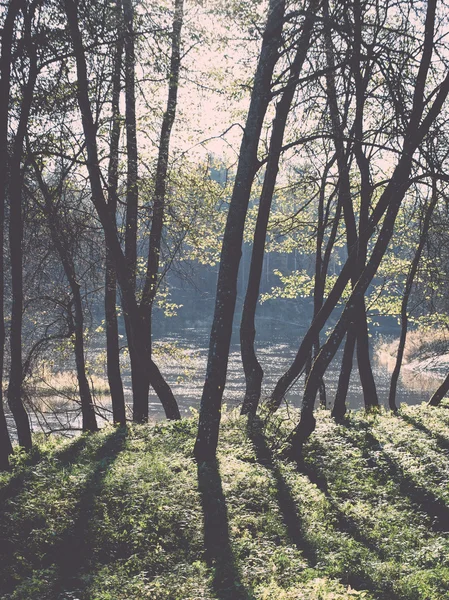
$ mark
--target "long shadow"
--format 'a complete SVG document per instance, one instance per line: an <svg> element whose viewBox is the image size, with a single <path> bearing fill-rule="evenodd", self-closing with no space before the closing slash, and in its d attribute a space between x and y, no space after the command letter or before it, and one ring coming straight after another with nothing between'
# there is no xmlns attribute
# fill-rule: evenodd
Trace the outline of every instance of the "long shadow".
<svg viewBox="0 0 449 600"><path fill-rule="evenodd" d="M380 452L386 468L385 475L389 477L398 484L400 493L408 499L417 510L426 514L430 517L431 521L430 526L435 532L449 532L449 507L430 490L417 484L412 477L403 469L401 465L387 454L381 446L378 439L364 427L366 439L365 437L367 447ZM365 458L371 459L368 451L364 449L363 454ZM348 435L348 440L355 445L355 443Z"/></svg>
<svg viewBox="0 0 449 600"><path fill-rule="evenodd" d="M82 587L83 576L89 571L94 554L94 544L90 532L92 525L92 520L95 516L95 498L100 495L104 478L119 454L123 450L126 438L126 428L118 428L111 433L96 453L92 460L97 464L86 479L77 505L76 514L71 527L62 538L47 554L48 563L57 566L59 575L56 584L56 591L68 590Z"/></svg>
<svg viewBox="0 0 449 600"><path fill-rule="evenodd" d="M101 483L112 464L124 446L127 431L123 428L114 430L105 441L91 457L91 462L95 465L83 483L70 525L57 540L44 548L42 557L28 556L26 561L34 569L52 567L56 575L52 585L55 599L62 591L82 587L82 577L88 571L93 555L93 545L89 535L89 531L95 505L95 499L101 490ZM58 453L57 458L63 468L69 464L76 462L78 456L87 443L88 439L84 437L77 440L67 448ZM3 581L4 592L11 592L18 582L7 578ZM27 557L26 541L27 531L21 533L24 545L23 554ZM46 527L44 523L30 523L30 527L37 528L41 526ZM21 579L27 577L31 574L28 570L21 574ZM5 562L10 562L13 557L12 552Z"/></svg>
<svg viewBox="0 0 449 600"><path fill-rule="evenodd" d="M16 544L17 540L12 539L8 534L8 524L9 518L5 515L11 508L10 501L15 501L20 495L38 476L35 472L34 467L47 458L47 454L41 452L39 448L35 447L29 453L25 460L24 464L19 472L11 477L5 486L0 489L0 588L5 588L10 589L13 584L11 577L8 573L8 569L12 564L16 550ZM70 463L74 462L85 447L87 443L87 437L83 436L78 438L53 456L59 461L62 468L67 467ZM30 530L39 526L37 523L29 523ZM21 538L26 536L26 532L22 532Z"/></svg>
<svg viewBox="0 0 449 600"><path fill-rule="evenodd" d="M336 519L337 528L343 533L347 533L356 541L367 548L371 552L373 552L381 560L386 560L387 556L381 549L360 530L360 525L340 509L336 500L329 491L326 479L316 471L313 470L311 466L303 461L298 466L298 470L308 477L309 480L316 485L326 498Z"/></svg>
<svg viewBox="0 0 449 600"><path fill-rule="evenodd" d="M405 414L401 413L397 415L397 416L406 422L427 435L432 439L435 440L440 448L445 450L449 450L449 439L436 432L434 432L427 427L421 422L417 419Z"/></svg>
<svg viewBox="0 0 449 600"><path fill-rule="evenodd" d="M278 504L281 511L288 535L291 540L306 559L312 568L317 562L317 556L316 549L308 542L304 531L304 527L298 515L295 502L291 490L273 459L273 454L262 432L263 422L258 416L254 416L248 419L247 429L248 435L252 442L256 453L256 457L259 464L270 470L273 475L276 482L276 491Z"/></svg>
<svg viewBox="0 0 449 600"><path fill-rule="evenodd" d="M213 568L213 588L219 600L249 600L253 597L247 593L243 585L236 565L230 542L226 502L223 492L218 462L216 460L197 464L198 484L204 517L204 538L205 556L207 564Z"/></svg>
<svg viewBox="0 0 449 600"><path fill-rule="evenodd" d="M46 453L42 453L39 448L34 447L29 453L20 472L12 476L6 484L0 488L0 519L8 499L19 494L21 490L35 475L33 468L40 462L46 458ZM65 466L76 461L78 456L86 446L88 437L83 436L77 438L71 443L59 451L54 454L55 459L59 462L61 466Z"/></svg>
<svg viewBox="0 0 449 600"><path fill-rule="evenodd" d="M318 560L316 548L308 542L304 533L304 528L297 514L296 504L289 487L273 459L273 454L262 432L262 422L258 417L254 417L248 421L248 433L254 445L258 462L269 469L273 474L276 480L278 501L290 539L303 554L311 566L315 566ZM304 457L300 456L296 462L298 472L306 476L310 481L316 485L325 496L337 521L337 529L343 533L347 533L357 542L375 554L377 558L382 559L382 555L374 544L364 536L354 521L348 518L338 507L335 500L329 493L326 479L317 472L313 471L304 461ZM385 589L380 588L367 571L361 567L361 571L357 573L346 572L341 574L341 580L355 588L374 590L380 600L399 600L399 596L389 587Z"/></svg>

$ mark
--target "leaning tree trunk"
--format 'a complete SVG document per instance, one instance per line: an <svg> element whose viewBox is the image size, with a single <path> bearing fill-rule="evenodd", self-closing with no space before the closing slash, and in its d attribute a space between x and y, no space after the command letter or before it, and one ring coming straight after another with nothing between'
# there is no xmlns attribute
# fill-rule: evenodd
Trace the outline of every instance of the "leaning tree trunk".
<svg viewBox="0 0 449 600"><path fill-rule="evenodd" d="M16 423L19 444L28 449L32 447L31 430L28 415L23 403L22 327L23 309L23 231L22 192L24 172L21 164L23 153L24 143L33 97L33 93L37 76L37 62L35 50L31 41L31 26L32 16L24 12L24 20L26 49L29 55L29 66L28 79L24 88L18 125L13 145L13 153L10 165L10 182L9 189L10 211L9 236L12 298L10 336L10 375L8 389L8 402Z"/></svg>
<svg viewBox="0 0 449 600"><path fill-rule="evenodd" d="M429 406L434 406L434 407L438 406L449 391L449 374L440 386L435 392L432 396L428 403Z"/></svg>
<svg viewBox="0 0 449 600"><path fill-rule="evenodd" d="M108 206L103 193L96 138L96 130L93 119L89 96L86 62L79 25L75 0L65 0L64 2L75 55L78 80L78 101L82 117L83 130L86 142L87 156L87 166L92 194L92 199L104 231L106 240L113 258L118 281L121 289L124 312L128 313L130 350L134 352L139 361L139 368L148 371L151 383L161 401L167 418L172 419L180 419L180 414L176 401L169 386L148 353L146 340L142 333L143 325L135 295L133 282L130 278L126 259L122 251L115 223L111 217Z"/></svg>
<svg viewBox="0 0 449 600"><path fill-rule="evenodd" d="M397 412L396 395L397 385L401 369L405 346L408 326L408 303L412 289L413 284L423 249L426 242L433 212L438 200L438 196L435 181L433 181L432 199L426 211L419 241L407 278L401 305L401 331L395 365L392 374L389 393L389 407L393 412ZM434 406L433 402L438 402L442 399L438 400L440 392L437 390L429 403Z"/></svg>
<svg viewBox="0 0 449 600"><path fill-rule="evenodd" d="M285 4L285 0L270 0L266 26L264 31L261 51L253 85L251 100L240 150L238 166L223 239L217 287L214 317L211 332L206 377L201 402L199 426L194 452L198 461L211 460L215 457L221 413L221 402L226 381L227 366L237 291L237 280L243 237L244 226L252 185L258 166L257 152L262 126L271 96L270 91L273 72L278 59L283 27Z"/></svg>
<svg viewBox="0 0 449 600"><path fill-rule="evenodd" d="M11 54L15 19L20 9L21 0L13 0L10 4L4 21L1 42L0 71L0 470L7 470L9 466L9 456L12 452L12 446L9 435L4 411L3 396L3 380L4 358L5 332L4 303L4 241L5 213L5 204L7 180L8 148L8 114L10 86Z"/></svg>
<svg viewBox="0 0 449 600"><path fill-rule="evenodd" d="M309 48L310 39L316 16L316 10L319 0L311 0L304 22L295 57L291 66L288 81L285 89L276 107L276 113L273 123L266 169L260 200L254 236L249 276L243 309L240 330L241 353L246 383L246 390L241 413L255 415L260 398L263 372L255 351L255 318L260 287L267 230L273 195L277 176L285 129L287 120L291 107L299 76Z"/></svg>
<svg viewBox="0 0 449 600"><path fill-rule="evenodd" d="M389 206L380 232L370 258L362 272L359 279L348 300L337 324L316 359L308 379L302 405L300 422L293 432L289 439L290 451L293 456L301 454L303 444L314 430L316 421L313 413L315 398L321 379L337 350L354 317L354 311L364 295L375 274L386 251L392 236L397 215L404 196L410 184L410 174L414 150L427 132L449 92L449 74L441 85L434 104L423 121L423 125L413 132L410 124L408 129L403 151L398 164L382 196L390 199ZM426 117L430 114L432 119Z"/></svg>
<svg viewBox="0 0 449 600"><path fill-rule="evenodd" d="M371 222L375 222L388 206L383 223L369 260L364 267L338 322L319 354L315 362L309 377L304 395L300 421L290 437L289 442L291 455L296 456L301 455L303 444L315 429L314 402L320 380L335 354L352 320L354 309L363 297L378 268L392 237L398 212L406 192L410 185L410 177L414 152L426 135L440 113L449 93L449 73L438 87L432 104L423 118L425 104L424 95L427 76L431 62L436 8L436 0L430 0L427 6L424 45L414 91L412 108L405 133L402 151L396 167L371 216ZM367 226L367 240L372 230Z"/></svg>

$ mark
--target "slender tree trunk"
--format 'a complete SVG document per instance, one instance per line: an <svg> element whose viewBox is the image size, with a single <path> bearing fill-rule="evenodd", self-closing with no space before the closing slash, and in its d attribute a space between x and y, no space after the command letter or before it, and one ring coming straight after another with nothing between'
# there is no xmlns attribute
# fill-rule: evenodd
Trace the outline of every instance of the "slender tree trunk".
<svg viewBox="0 0 449 600"><path fill-rule="evenodd" d="M135 288L136 277L137 249L138 203L138 159L135 92L135 75L134 12L132 0L122 0L125 32L124 40L125 52L125 115L127 159L127 182L125 232L125 255L128 265L129 277Z"/></svg>
<svg viewBox="0 0 449 600"><path fill-rule="evenodd" d="M10 337L10 350L11 354L10 371L8 390L8 402L16 423L19 444L29 450L32 445L30 422L23 403L22 332L23 302L23 272L22 268L23 256L23 225L22 202L22 188L24 173L21 165L24 143L37 75L37 61L35 51L31 41L31 24L32 16L24 12L25 35L26 45L29 56L29 66L28 79L24 88L20 115L13 147L13 153L10 165L10 183L9 188L10 210L9 237L12 297Z"/></svg>
<svg viewBox="0 0 449 600"><path fill-rule="evenodd" d="M104 197L99 166L95 127L89 100L86 63L79 26L76 6L74 0L64 0L76 61L78 81L78 101L80 108L87 152L87 165L92 193L92 199L103 228L113 258L118 281L121 289L124 309L129 318L130 350L134 352L140 363L139 367L143 370L148 370L151 383L161 401L168 419L179 419L180 415L178 406L171 390L148 353L147 344L142 332L143 325L136 299L132 281L130 278L126 259L122 251L115 223L111 217L108 206Z"/></svg>
<svg viewBox="0 0 449 600"><path fill-rule="evenodd" d="M369 211L371 206L373 189L371 183L369 162L363 150L362 142L363 138L363 119L366 100L366 92L371 72L369 67L365 66L365 71L362 75L362 21L360 0L354 0L352 7L354 26L354 44L352 56L352 68L355 85L356 107L354 123L354 141L353 150L360 173L361 182L360 191L360 211L358 236L358 262L356 280L363 269L366 262L368 240L365 233L369 224ZM359 303L356 314L357 350L358 367L363 390L365 409L370 410L379 406L379 402L370 357L370 348L367 321L367 316L365 303L363 298Z"/></svg>
<svg viewBox="0 0 449 600"><path fill-rule="evenodd" d="M125 253L128 269L128 273L135 295L136 293L137 239L138 221L138 158L135 89L135 53L134 10L132 0L122 0L125 31L125 116L127 159L127 183L125 229ZM141 368L141 360L134 352L133 345L128 343L131 367L131 375L133 394L133 421L142 423L148 421L149 376L147 371ZM127 338L132 334L128 314L124 310L124 316ZM146 336L149 331L145 331Z"/></svg>
<svg viewBox="0 0 449 600"><path fill-rule="evenodd" d="M361 240L357 233L356 223L352 201L349 173L349 163L348 154L344 146L344 130L339 113L335 80L335 64L327 2L323 3L325 27L324 33L326 48L327 62L329 70L326 76L328 98L339 173L339 187L345 219L348 253L354 248L357 248L358 260L351 277L352 287L356 284L361 270L365 263L365 253L361 247ZM369 342L364 303L360 302L355 313L356 317L354 325L357 337L357 351L359 371L363 389L365 405L370 407L378 404L377 394L369 356ZM349 365L349 358L351 354L352 334L346 340L350 345L347 350L345 364L345 373L339 381L339 403L345 402L348 388L344 386L349 383L348 373ZM364 197L363 201L369 203L369 198ZM360 222L361 228L365 225Z"/></svg>
<svg viewBox="0 0 449 600"><path fill-rule="evenodd" d="M183 0L175 0L171 52L167 105L162 122L156 173L152 220L151 224L146 275L140 307L144 328L145 335L148 341L148 351L151 357L152 347L151 341L152 319L152 312L154 301L157 291L163 227L164 225L170 140L172 128L175 120L181 61L181 33L183 21ZM135 407L139 414L144 407Z"/></svg>
<svg viewBox="0 0 449 600"><path fill-rule="evenodd" d="M318 0L311 0L304 22L302 32L298 41L298 48L291 66L289 78L284 92L276 107L276 113L273 123L268 158L255 229L250 269L240 328L241 353L246 382L246 391L241 413L255 415L260 398L263 372L255 351L255 318L260 287L267 230L273 195L279 166L279 162L287 119L290 110L299 76L309 48L311 33L315 21Z"/></svg>
<svg viewBox="0 0 449 600"><path fill-rule="evenodd" d="M217 287L214 318L211 333L206 377L202 395L198 433L194 452L198 461L212 460L215 456L218 438L221 410L221 402L225 385L230 343L236 298L238 270L241 254L244 226L253 180L258 167L257 152L260 135L267 108L270 101L270 90L273 71L278 59L283 26L285 7L285 0L270 0L267 21L263 37L262 46L252 91L250 105L240 150L239 161L223 239Z"/></svg>
<svg viewBox="0 0 449 600"><path fill-rule="evenodd" d="M120 367L120 351L117 313L116 309L117 297L117 281L113 258L108 244L106 241L105 280L105 314L107 353L107 373L111 396L113 416L114 423L122 425L126 424L125 402ZM118 42L116 44L112 88L112 120L110 146L110 156L108 172L108 204L112 221L116 220L118 193L118 174L120 127L120 111L121 71L123 48L123 42L121 36L122 9L121 0L116 0Z"/></svg>
<svg viewBox="0 0 449 600"><path fill-rule="evenodd" d="M33 167L45 202L45 213L52 240L59 255L72 295L74 310L74 319L72 314L68 315L73 322L75 360L82 415L82 425L83 431L94 432L98 430L92 396L86 373L84 342L84 318L80 286L77 280L75 268L69 249L65 243L64 230L58 218L51 192L44 180L35 161L33 161Z"/></svg>
<svg viewBox="0 0 449 600"><path fill-rule="evenodd" d="M315 257L315 273L314 292L313 296L314 300L313 320L317 316L323 305L326 279L332 250L336 237L341 214L341 203L339 199L337 202L335 217L328 240L323 254L323 247L325 231L328 225L330 208L333 195L332 193L329 199L325 210L325 195L326 183L329 171L336 161L336 154L334 154L324 169L321 180L321 186L318 204L317 239ZM318 355L321 345L319 332L318 331L313 347L310 367L306 371L308 376L314 360ZM319 389L320 397L320 406L327 408L326 390L323 378Z"/></svg>
<svg viewBox="0 0 449 600"><path fill-rule="evenodd" d="M434 407L438 406L449 391L449 374L440 386L435 392L432 396L428 403L429 406L434 406Z"/></svg>
<svg viewBox="0 0 449 600"><path fill-rule="evenodd" d="M11 0L3 25L1 41L0 72L0 470L9 470L9 456L12 452L12 446L8 431L4 410L3 397L3 381L4 359L5 331L4 302L4 238L5 216L5 205L7 181L8 147L8 125L11 63L12 59L11 53L15 19L20 9L21 0Z"/></svg>
<svg viewBox="0 0 449 600"><path fill-rule="evenodd" d="M84 345L84 325L83 310L79 284L71 276L70 283L73 299L75 317L74 320L74 330L75 336L74 343L75 359L82 414L82 427L84 431L96 432L98 429L92 396L86 373Z"/></svg>
<svg viewBox="0 0 449 600"><path fill-rule="evenodd" d="M349 327L344 348L337 389L334 404L331 415L334 418L338 421L341 421L344 417L346 413L346 401L353 364L353 358L357 336L354 325L353 324Z"/></svg>
<svg viewBox="0 0 449 600"><path fill-rule="evenodd" d="M408 273L401 305L401 331L395 365L392 374L389 393L389 407L393 412L397 412L396 397L396 390L402 364L407 334L408 324L408 303L424 246L426 242L433 212L438 200L438 196L435 181L433 181L432 199L425 213L422 229L418 245Z"/></svg>

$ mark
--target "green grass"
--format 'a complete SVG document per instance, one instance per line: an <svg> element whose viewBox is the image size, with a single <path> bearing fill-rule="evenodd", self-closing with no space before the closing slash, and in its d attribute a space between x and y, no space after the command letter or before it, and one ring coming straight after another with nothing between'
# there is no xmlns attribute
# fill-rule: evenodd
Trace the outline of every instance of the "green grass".
<svg viewBox="0 0 449 600"><path fill-rule="evenodd" d="M0 475L0 598L11 600L219 599L304 600L374 599L443 600L449 597L449 411L447 405L440 408L403 407L399 415L352 416L345 425L336 425L325 412L319 413L316 431L306 446L302 466L281 459L282 447L278 442L292 426L285 414L264 427L230 413L224 417L217 463L198 465L192 457L196 423L193 419L164 425L109 429L70 441L37 439L33 454L15 453L13 473Z"/></svg>

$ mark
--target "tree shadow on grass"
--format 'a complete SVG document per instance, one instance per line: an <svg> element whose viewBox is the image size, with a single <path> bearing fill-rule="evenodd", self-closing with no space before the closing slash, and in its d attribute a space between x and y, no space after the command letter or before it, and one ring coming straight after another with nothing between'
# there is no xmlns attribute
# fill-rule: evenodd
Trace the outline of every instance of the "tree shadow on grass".
<svg viewBox="0 0 449 600"><path fill-rule="evenodd" d="M445 450L449 450L449 439L440 434L432 431L421 422L417 419L408 415L401 413L396 416L424 433L432 439L435 440L440 448Z"/></svg>
<svg viewBox="0 0 449 600"><path fill-rule="evenodd" d="M20 493L21 489L36 476L33 469L37 464L46 458L46 453L41 451L38 447L33 447L26 458L23 466L19 473L12 476L6 484L0 488L0 519L7 500ZM64 467L71 463L75 462L79 455L86 446L88 437L84 436L80 436L52 456Z"/></svg>
<svg viewBox="0 0 449 600"><path fill-rule="evenodd" d="M11 592L17 584L33 575L34 570L49 569L54 573L49 584L52 590L53 597L58 598L63 591L82 588L82 578L89 570L94 553L94 544L89 533L94 515L96 496L100 494L103 479L123 447L126 435L126 429L120 428L113 431L89 458L92 465L81 487L77 492L78 496L70 524L54 541L42 546L42 554L37 558L27 546L28 529L45 532L46 520L28 523L19 534L21 539L15 541L13 550L1 566L6 567L16 558L15 553L20 552L25 559L25 568L15 572L15 577L3 581L4 592ZM75 462L86 445L91 436L83 436L56 455L62 469Z"/></svg>
<svg viewBox="0 0 449 600"><path fill-rule="evenodd" d="M314 566L317 561L316 549L308 542L304 533L304 528L296 509L296 505L291 490L273 459L273 454L262 432L263 422L258 416L248 417L247 431L255 450L258 463L266 468L273 474L276 484L276 492L278 502L289 537L308 562L310 566Z"/></svg>
<svg viewBox="0 0 449 600"><path fill-rule="evenodd" d="M198 476L198 485L204 517L204 542L206 563L213 569L213 589L220 600L250 600L250 596L243 586L235 561L229 538L229 529L226 502L223 492L218 462L214 460L198 464L197 470Z"/></svg>
<svg viewBox="0 0 449 600"><path fill-rule="evenodd" d="M254 417L248 421L248 434L254 445L258 462L270 470L274 476L277 488L277 498L290 539L302 553L312 567L316 565L319 559L317 547L307 540L303 525L298 514L296 504L290 489L274 459L272 452L263 433L261 418ZM382 556L375 544L365 537L356 523L346 516L339 508L335 500L329 493L326 479L306 464L302 455L296 462L297 471L308 478L325 496L336 519L336 527L341 532L349 535L357 542L375 555L375 560L382 560ZM378 600L399 600L399 596L390 587L382 590L362 565L358 565L357 574L349 569L339 575L342 581L356 589L368 589L375 592Z"/></svg>
<svg viewBox="0 0 449 600"><path fill-rule="evenodd" d="M54 546L48 554L48 561L57 566L59 575L56 585L57 590L70 590L74 588L82 588L83 577L91 569L91 562L94 557L94 541L90 534L95 516L95 504L97 496L101 495L102 483L107 473L124 447L126 436L126 428L116 428L107 438L104 443L100 446L92 460L95 466L86 479L79 497L75 515L72 523L72 527L66 531L59 543Z"/></svg>
<svg viewBox="0 0 449 600"><path fill-rule="evenodd" d="M407 471L383 449L379 441L371 432L364 428L366 445L370 449L379 452L385 465L385 475L389 477L399 486L399 490L401 494L408 499L417 510L428 515L431 520L431 528L436 532L449 532L449 507L429 489L419 485ZM364 449L363 454L366 459L373 460L368 451ZM348 436L349 441L355 445L355 441Z"/></svg>

